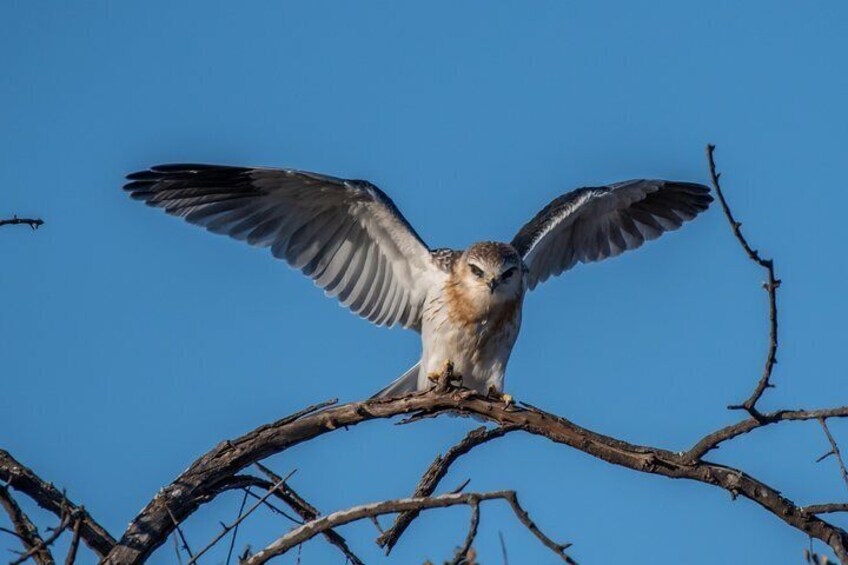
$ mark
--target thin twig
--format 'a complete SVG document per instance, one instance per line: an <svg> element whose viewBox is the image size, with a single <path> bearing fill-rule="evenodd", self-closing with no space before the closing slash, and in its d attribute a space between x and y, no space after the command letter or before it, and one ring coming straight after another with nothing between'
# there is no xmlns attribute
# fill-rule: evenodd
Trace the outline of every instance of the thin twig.
<svg viewBox="0 0 848 565"><path fill-rule="evenodd" d="M826 459L827 458L834 455L834 454L833 450L830 450L815 460L815 463L819 463Z"/></svg>
<svg viewBox="0 0 848 565"><path fill-rule="evenodd" d="M18 539L22 539L22 536L13 530L0 526L0 532L6 533Z"/></svg>
<svg viewBox="0 0 848 565"><path fill-rule="evenodd" d="M472 510L469 528L469 530L462 546L457 551L450 565L461 565L462 561L467 561L469 551L478 531L480 515L479 501L472 501L470 505Z"/></svg>
<svg viewBox="0 0 848 565"><path fill-rule="evenodd" d="M171 533L171 538L172 538L177 561L179 565L183 565L182 554L176 532Z"/></svg>
<svg viewBox="0 0 848 565"><path fill-rule="evenodd" d="M251 475L239 474L219 481L211 492L203 496L204 501L210 500L222 492L230 490L240 490L245 491L250 488L256 488L266 491L272 487L273 483L261 478ZM303 521L293 516L266 500L261 503L274 513L282 516L296 524L302 524ZM285 502L287 499L281 495L283 494L279 488L273 495ZM256 494L251 490L247 495L257 500L261 500L262 497Z"/></svg>
<svg viewBox="0 0 848 565"><path fill-rule="evenodd" d="M708 160L710 177L719 199L721 206L734 234L748 257L767 271L767 282L763 285L768 294L769 304L769 345L763 372L753 392L743 403L728 406L729 409L740 410L745 410L753 417L759 419L760 413L755 406L767 388L773 388L771 377L774 366L777 362L778 334L778 324L776 290L780 287L781 281L775 277L773 259L765 259L760 256L759 252L751 247L741 231L742 224L736 220L728 204L720 185L719 181L721 174L717 172L714 157L715 145L709 144L706 150Z"/></svg>
<svg viewBox="0 0 848 565"><path fill-rule="evenodd" d="M502 565L508 565L508 558L506 545L504 537L503 532L499 530L498 532L501 550L502 558Z"/></svg>
<svg viewBox="0 0 848 565"><path fill-rule="evenodd" d="M837 443L831 433L827 425L825 417L820 417L818 420L831 446L831 452L835 457L837 461L843 481L848 488L848 472ZM821 458L817 461L820 461L824 458Z"/></svg>
<svg viewBox="0 0 848 565"><path fill-rule="evenodd" d="M166 508L170 517L173 522L182 544L183 549L185 550L189 557L189 558L193 558L193 554L191 550L187 540L180 526L179 522L174 515L166 503Z"/></svg>
<svg viewBox="0 0 848 565"><path fill-rule="evenodd" d="M469 485L471 481L470 477L469 479L466 479L450 492L453 493L457 493L461 492Z"/></svg>
<svg viewBox="0 0 848 565"><path fill-rule="evenodd" d="M296 472L294 470L284 478L279 481L267 492L263 495L264 496L234 522L228 525L225 525L220 533L188 562L187 565L193 565L198 559L215 545L232 529L237 526L245 519L249 516L269 497L289 478Z"/></svg>
<svg viewBox="0 0 848 565"><path fill-rule="evenodd" d="M514 491L510 491L507 499L515 514L523 525L538 539L547 547L559 555L563 561L571 565L576 565L576 562L571 559L565 552L572 544L560 544L555 542L544 534L535 524L530 518L528 513L521 506Z"/></svg>
<svg viewBox="0 0 848 565"><path fill-rule="evenodd" d="M74 522L72 540L68 552L66 556L65 565L73 565L76 561L80 540L80 531L82 523L82 519L78 516Z"/></svg>
<svg viewBox="0 0 848 565"><path fill-rule="evenodd" d="M285 501L303 519L308 520L313 518L311 517L307 518L300 514L301 512L311 516L316 516L320 514L318 510L294 491L287 483L283 482L278 490L287 497L280 499ZM260 462L256 462L254 465L260 472L264 474L273 482L277 482L281 480L281 476Z"/></svg>
<svg viewBox="0 0 848 565"><path fill-rule="evenodd" d="M227 556L226 565L230 564L231 559L238 533L239 525L236 525L233 529L233 534L231 538L230 544ZM249 487L244 490L244 495L240 505L239 510L237 515L237 519L241 517L243 513L249 494L251 494Z"/></svg>
<svg viewBox="0 0 848 565"><path fill-rule="evenodd" d="M275 514L282 516L294 523L299 525L303 523L303 521L298 519L266 500L262 504ZM243 489L249 497L258 500L262 497L247 488ZM264 482L268 484L261 485L266 489L271 487L271 483ZM274 494L279 497L279 492Z"/></svg>

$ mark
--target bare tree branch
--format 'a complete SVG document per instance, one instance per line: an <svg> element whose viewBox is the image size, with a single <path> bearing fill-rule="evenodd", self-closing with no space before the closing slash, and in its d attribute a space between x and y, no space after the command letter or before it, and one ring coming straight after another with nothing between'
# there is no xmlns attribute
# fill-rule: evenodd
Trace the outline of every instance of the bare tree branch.
<svg viewBox="0 0 848 565"><path fill-rule="evenodd" d="M274 512L284 516L299 526L321 514L285 482L273 491L273 496L284 502L302 518L299 520L270 504L267 499L259 496L245 489L255 487L265 490L272 490L275 483L281 481L281 477L265 466L258 462L254 465L269 477L273 482L249 475L238 475L225 479L218 483L211 493L201 498L201 502L207 502L222 492L229 490L242 489L250 496L259 500L261 504L268 507ZM344 537L333 530L321 533L330 543L338 548L352 565L364 565L362 560L350 549Z"/></svg>
<svg viewBox="0 0 848 565"><path fill-rule="evenodd" d="M249 490L250 487L255 487L267 491L273 487L273 483L255 476L240 474L221 481L209 495L204 498L203 502L208 502L222 492L230 490L241 490L246 491L251 498L258 500L262 500L262 505L266 507L274 513L282 516L296 524L301 525L303 521L287 513L271 503L267 500ZM280 500L285 501L287 499L282 498L280 489L274 490L274 496Z"/></svg>
<svg viewBox="0 0 848 565"><path fill-rule="evenodd" d="M837 417L843 418L848 416L848 406L834 408L813 410L781 410L769 413L760 413L757 419L753 417L711 433L704 437L685 454L690 461L696 461L712 450L718 448L720 444L757 429L775 423L790 421L798 421Z"/></svg>
<svg viewBox="0 0 848 565"><path fill-rule="evenodd" d="M198 553L191 558L187 565L193 565L203 555L215 545L231 530L236 527L256 510L268 498L273 494L286 479L282 479L272 486L259 501L258 501L249 509L238 517L234 522L228 525L224 525L222 531ZM293 470L286 478L290 477L294 472Z"/></svg>
<svg viewBox="0 0 848 565"><path fill-rule="evenodd" d="M502 558L502 565L508 565L508 558L506 545L502 531L498 532L501 550Z"/></svg>
<svg viewBox="0 0 848 565"><path fill-rule="evenodd" d="M166 507L166 509L173 523L179 538L181 545L182 549L186 552L189 558L193 560L194 556L186 538L180 526L180 524L174 516L172 512Z"/></svg>
<svg viewBox="0 0 848 565"><path fill-rule="evenodd" d="M530 518L528 513L520 505L514 491L509 491L507 499L515 514L524 526L547 547L559 555L563 561L572 565L577 565L565 552L572 544L559 544L550 539L540 530Z"/></svg>
<svg viewBox="0 0 848 565"><path fill-rule="evenodd" d="M730 209L719 182L721 174L716 172L714 157L715 145L709 144L706 150L708 160L710 177L719 199L722 208L736 238L739 242L747 256L754 262L766 270L767 274L767 282L763 285L768 294L769 300L769 345L763 372L753 392L742 404L728 406L729 409L740 409L745 410L753 417L759 419L760 413L755 406L767 388L772 388L771 377L774 366L777 362L778 334L778 325L776 292L782 282L775 277L773 259L763 259L758 252L751 247L741 231L742 224L736 220Z"/></svg>
<svg viewBox="0 0 848 565"><path fill-rule="evenodd" d="M277 491L280 498L285 501L287 505L305 521L310 521L316 519L320 514L318 510L299 495L284 481ZM321 533L330 543L338 548L353 565L364 565L361 559L351 551L345 539L333 529L329 529ZM255 465L273 481L278 482L281 478L269 468L258 462Z"/></svg>
<svg viewBox="0 0 848 565"><path fill-rule="evenodd" d="M472 511L469 528L469 530L462 546L456 551L455 556L450 565L461 565L463 561L468 559L468 554L471 549L473 542L476 537L479 525L480 511L479 501L473 500L470 504Z"/></svg>
<svg viewBox="0 0 848 565"><path fill-rule="evenodd" d="M10 565L19 565L27 561L31 558L34 558L36 554L47 552L50 555L49 562L52 565L54 561L52 556L49 552L49 548L78 517L79 510L67 512L63 515L60 525L56 527L48 538L42 540L18 558L10 562Z"/></svg>
<svg viewBox="0 0 848 565"><path fill-rule="evenodd" d="M324 530L379 515L408 511L414 509L423 510L433 508L442 508L457 505L470 505L493 499L503 499L508 501L521 522L527 527L547 546L554 550L565 562L572 563L563 552L567 546L554 543L538 530L518 503L513 491L497 491L486 493L465 493L447 494L433 497L398 499L367 504L336 512L309 522L289 532L247 560L243 565L259 565L276 556L281 555L290 549L307 541Z"/></svg>
<svg viewBox="0 0 848 565"><path fill-rule="evenodd" d="M231 442L224 442L194 463L170 485L163 488L157 496L135 519L106 561L120 565L139 563L166 539L174 527L162 504L167 501L177 518L181 519L193 512L210 494L210 488L259 460L324 434L369 420L416 414L438 415L448 413L474 416L547 438L557 443L565 444L604 461L645 473L692 480L725 489L734 495L750 499L789 525L830 545L840 558L848 561L848 538L845 531L800 508L773 488L737 469L704 461L693 461L684 453L675 453L664 449L631 444L581 427L565 419L537 409L521 409L482 397L465 390L455 390L449 393L424 392L397 399L375 399L326 408L294 420L287 418L275 424L261 427Z"/></svg>
<svg viewBox="0 0 848 565"><path fill-rule="evenodd" d="M183 565L183 561L182 559L180 542L178 540L176 533L173 533L169 536L172 538L174 547L175 556L177 560L178 565Z"/></svg>
<svg viewBox="0 0 848 565"><path fill-rule="evenodd" d="M826 422L826 416L819 416L818 420L831 446L831 451L830 453L834 455L837 461L843 481L848 488L848 470L846 470L846 466L837 443L831 433ZM821 461L823 457L818 460Z"/></svg>
<svg viewBox="0 0 848 565"><path fill-rule="evenodd" d="M66 558L65 565L73 565L76 561L80 540L80 531L82 523L82 519L78 516L74 521L74 524L72 538Z"/></svg>
<svg viewBox="0 0 848 565"><path fill-rule="evenodd" d="M16 535L21 541L24 546L25 552L35 551L31 555L38 565L52 565L54 560L50 552L45 545L43 540L40 535L36 526L22 510L9 492L7 487L0 485L0 505L4 508L10 519L14 527L14 531Z"/></svg>
<svg viewBox="0 0 848 565"><path fill-rule="evenodd" d="M61 518L66 510L75 513L82 521L80 528L81 537L88 547L100 557L106 556L116 543L110 534L91 517L89 513L69 500L66 496L50 483L45 482L29 469L13 458L7 451L0 449L0 480L16 490L25 494L33 500L41 507Z"/></svg>
<svg viewBox="0 0 848 565"><path fill-rule="evenodd" d="M803 508L804 511L813 514L833 513L840 512L848 512L848 503L827 503L829 504L809 505Z"/></svg>
<svg viewBox="0 0 848 565"><path fill-rule="evenodd" d="M227 556L226 565L230 564L238 534L240 524L237 524L233 529ZM244 511L250 491L248 487L244 491L244 495L237 514L236 520L239 520L243 515Z"/></svg>
<svg viewBox="0 0 848 565"><path fill-rule="evenodd" d="M444 456L437 456L420 480L412 496L414 498L420 498L427 497L433 494L439 483L447 473L451 465L458 459L469 452L475 447L492 440L503 436L512 431L520 429L514 426L503 426L490 429L480 427L472 431L462 440L447 451ZM388 555L407 528L418 515L418 510L399 513L391 527L380 535L377 540L378 545L385 548L387 556Z"/></svg>
<svg viewBox="0 0 848 565"><path fill-rule="evenodd" d="M39 219L19 218L15 215L12 219L0 219L0 227L7 225L27 225L33 230L37 229L44 224L43 220Z"/></svg>

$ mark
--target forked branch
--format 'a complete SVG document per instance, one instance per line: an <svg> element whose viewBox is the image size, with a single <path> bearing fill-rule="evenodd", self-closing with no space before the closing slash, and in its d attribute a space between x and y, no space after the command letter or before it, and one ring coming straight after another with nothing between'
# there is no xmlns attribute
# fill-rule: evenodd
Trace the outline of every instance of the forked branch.
<svg viewBox="0 0 848 565"><path fill-rule="evenodd" d="M30 555L38 565L52 565L54 560L37 529L35 525L23 511L9 492L8 488L0 485L0 504L6 512L14 527L14 533L20 540L24 548L25 554Z"/></svg>
<svg viewBox="0 0 848 565"><path fill-rule="evenodd" d="M319 511L296 492L292 488L288 483L282 480L276 494L301 518L305 521L310 521L315 519L320 515ZM321 532L328 542L338 548L349 562L353 565L364 565L362 561L349 547L345 539L333 529L329 529ZM260 463L256 463L257 468L269 477L272 481L277 482L282 479L270 469Z"/></svg>
<svg viewBox="0 0 848 565"><path fill-rule="evenodd" d="M422 498L432 495L443 477L447 474L449 467L458 459L476 447L494 439L502 437L508 433L520 429L514 426L501 426L490 429L483 427L478 428L469 433L465 438L446 452L444 456L438 456L423 475L412 496L414 498ZM399 513L392 526L378 537L377 542L389 554L394 546L407 528L417 516L419 512L415 509Z"/></svg>
<svg viewBox="0 0 848 565"><path fill-rule="evenodd" d="M818 460L820 461L829 455L833 455L837 462L843 482L844 482L848 488L848 470L842 456L839 446L831 433L825 419L830 415L820 415L818 420L831 447L831 451Z"/></svg>
<svg viewBox="0 0 848 565"><path fill-rule="evenodd" d="M540 531L529 518L526 512L518 503L515 493L511 491L497 491L485 493L453 493L433 497L398 499L367 504L336 512L313 520L289 532L245 561L244 565L261 565L273 557L281 555L290 549L303 543L326 530L356 521L370 518L376 516L401 512L417 511L461 505L477 506L480 502L497 499L502 499L507 501L521 522L545 545L551 549L566 563L575 563L564 553L570 544L557 544Z"/></svg>
<svg viewBox="0 0 848 565"><path fill-rule="evenodd" d="M0 481L14 489L25 494L40 506L62 519L66 512L72 512L80 521L80 536L85 544L101 558L106 556L113 548L116 542L108 532L101 525L97 523L85 509L76 505L54 486L40 478L31 470L12 457L7 451L0 449Z"/></svg>

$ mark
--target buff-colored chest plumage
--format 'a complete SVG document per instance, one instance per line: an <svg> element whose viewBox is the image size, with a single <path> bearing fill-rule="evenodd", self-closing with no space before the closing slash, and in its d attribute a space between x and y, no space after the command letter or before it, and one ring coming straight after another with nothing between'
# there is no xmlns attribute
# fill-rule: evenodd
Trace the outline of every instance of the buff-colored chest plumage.
<svg viewBox="0 0 848 565"><path fill-rule="evenodd" d="M520 328L523 293L509 300L500 300L491 294L469 291L455 275L449 275L445 280L440 292L433 294L423 311L422 326L423 355L419 377L419 389L428 387L427 375L439 372L447 361L451 361L457 374L462 375L464 386L485 394L492 387L499 391L503 389L503 381L507 363Z"/></svg>

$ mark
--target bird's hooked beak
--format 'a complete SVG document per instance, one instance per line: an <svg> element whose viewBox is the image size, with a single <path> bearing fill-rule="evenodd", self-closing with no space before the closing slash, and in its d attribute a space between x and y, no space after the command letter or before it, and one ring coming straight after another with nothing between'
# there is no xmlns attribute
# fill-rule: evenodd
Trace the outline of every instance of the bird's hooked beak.
<svg viewBox="0 0 848 565"><path fill-rule="evenodd" d="M490 290L490 294L493 294L499 282L496 278L492 277L487 282L487 286L488 286Z"/></svg>

